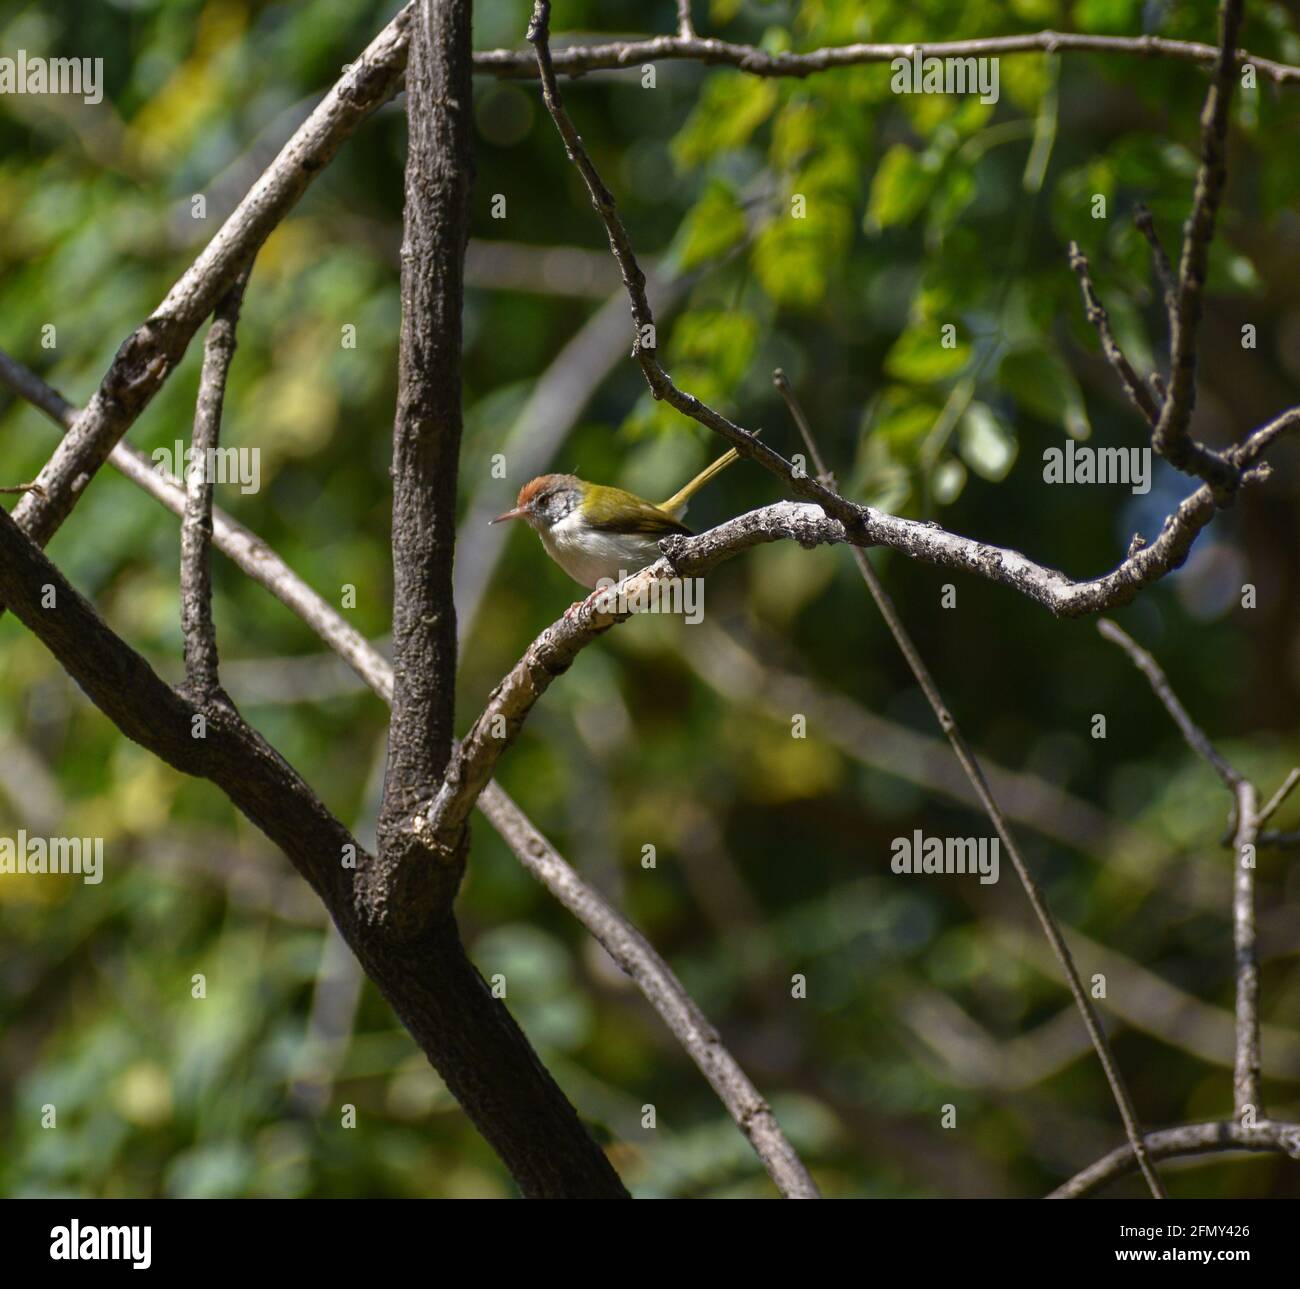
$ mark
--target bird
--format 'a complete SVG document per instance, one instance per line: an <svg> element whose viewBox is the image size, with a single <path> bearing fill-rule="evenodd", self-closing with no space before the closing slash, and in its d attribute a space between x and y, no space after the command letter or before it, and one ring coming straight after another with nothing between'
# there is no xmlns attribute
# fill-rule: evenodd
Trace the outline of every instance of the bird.
<svg viewBox="0 0 1300 1289"><path fill-rule="evenodd" d="M536 530L548 555L573 579L589 589L612 584L660 559L659 541L672 534L691 536L693 532L680 521L693 494L738 459L739 453L733 448L704 469L672 497L657 505L618 487L590 483L572 474L546 474L533 479L520 488L515 507L490 521L497 523L521 518Z"/></svg>

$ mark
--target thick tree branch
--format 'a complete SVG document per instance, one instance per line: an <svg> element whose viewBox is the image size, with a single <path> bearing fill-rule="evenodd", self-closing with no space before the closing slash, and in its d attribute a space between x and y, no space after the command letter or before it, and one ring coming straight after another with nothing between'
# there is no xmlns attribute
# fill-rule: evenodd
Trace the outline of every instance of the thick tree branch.
<svg viewBox="0 0 1300 1289"><path fill-rule="evenodd" d="M443 915L450 907L464 867L466 839L463 831L430 855L410 826L422 794L441 779L453 742L457 641L452 572L455 546L455 515L461 431L461 364L464 264L472 167L471 0L420 0L412 16L407 91L408 144L402 253L402 312L397 405L393 433L393 712L378 833L380 860L393 885L393 914L404 919Z"/></svg>
<svg viewBox="0 0 1300 1289"><path fill-rule="evenodd" d="M214 471L227 379L236 346L236 327L248 274L242 274L218 303L207 337L191 441L191 461L185 473L186 505L181 528L180 592L187 692L202 705L213 699L219 690L217 641L211 602L211 550Z"/></svg>

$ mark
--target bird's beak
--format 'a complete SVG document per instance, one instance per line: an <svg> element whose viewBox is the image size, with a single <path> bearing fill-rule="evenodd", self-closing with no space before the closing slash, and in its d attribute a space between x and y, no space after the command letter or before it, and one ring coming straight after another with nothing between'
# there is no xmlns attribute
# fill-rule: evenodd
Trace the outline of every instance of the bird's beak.
<svg viewBox="0 0 1300 1289"><path fill-rule="evenodd" d="M517 508L506 512L492 519L489 523L493 524L513 519L525 517L526 511L522 508Z"/></svg>

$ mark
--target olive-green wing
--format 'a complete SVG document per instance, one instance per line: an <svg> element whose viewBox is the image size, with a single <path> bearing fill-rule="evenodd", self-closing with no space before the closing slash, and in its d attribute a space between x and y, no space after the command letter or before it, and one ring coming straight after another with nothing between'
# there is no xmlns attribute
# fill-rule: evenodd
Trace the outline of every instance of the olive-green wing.
<svg viewBox="0 0 1300 1289"><path fill-rule="evenodd" d="M597 486L585 509L587 520L591 527L599 531L616 531L631 532L656 538L672 534L693 535L691 530L658 507L624 490L607 486Z"/></svg>

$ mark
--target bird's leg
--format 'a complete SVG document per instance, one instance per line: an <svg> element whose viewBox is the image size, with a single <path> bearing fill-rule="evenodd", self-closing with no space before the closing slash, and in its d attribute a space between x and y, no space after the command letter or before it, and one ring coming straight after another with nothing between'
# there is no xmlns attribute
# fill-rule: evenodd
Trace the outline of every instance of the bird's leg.
<svg viewBox="0 0 1300 1289"><path fill-rule="evenodd" d="M594 607L600 598L609 594L611 589L609 586L598 586L589 593L587 597L571 604L564 614L564 619L569 620L582 609Z"/></svg>

